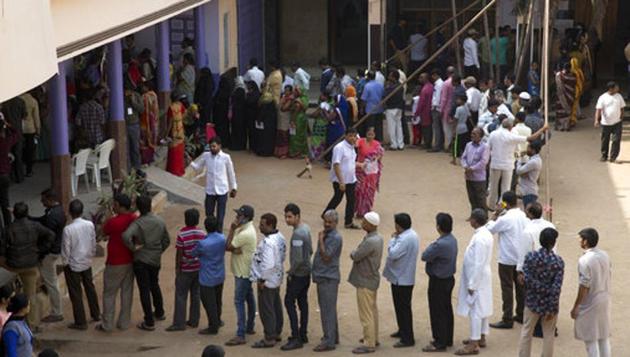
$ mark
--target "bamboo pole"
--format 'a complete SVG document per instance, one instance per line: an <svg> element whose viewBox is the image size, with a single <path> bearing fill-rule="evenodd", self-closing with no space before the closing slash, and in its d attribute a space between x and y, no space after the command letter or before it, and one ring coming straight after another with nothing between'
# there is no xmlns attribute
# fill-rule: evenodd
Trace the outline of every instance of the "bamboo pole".
<svg viewBox="0 0 630 357"><path fill-rule="evenodd" d="M488 63L488 75L490 78L494 77L493 74L491 57L490 42L490 34L488 17L486 12L484 12L483 17L484 26L485 38L486 53L488 53L488 58L490 59ZM483 0L482 5L484 7L485 7L487 0Z"/></svg>
<svg viewBox="0 0 630 357"><path fill-rule="evenodd" d="M399 91L402 90L405 85L419 74L446 49L455 41L456 37L461 35L463 33L470 27L487 11L498 1L496 0L490 0L488 4L483 8L451 38L441 47L437 50L417 69L407 77L407 80L401 83L388 95L381 100L376 107L381 107L392 97ZM343 136L336 140L335 143L330 146L319 155L316 159L318 161L322 159L327 153L331 151L336 144L344 140ZM351 128L356 128L369 118L370 113L367 113L355 123Z"/></svg>
<svg viewBox="0 0 630 357"><path fill-rule="evenodd" d="M459 42L459 36L456 36L455 45L454 47L455 49L458 73L462 76L462 66L460 49ZM454 33L457 33L458 31L457 10L456 12L456 0L451 0L452 11L453 17L454 18L453 23Z"/></svg>
<svg viewBox="0 0 630 357"><path fill-rule="evenodd" d="M499 13L497 8L495 8L495 44L494 48L495 50L493 54L494 55L495 63L495 85L499 85L502 80L500 77L499 53Z"/></svg>
<svg viewBox="0 0 630 357"><path fill-rule="evenodd" d="M526 30L519 50L517 63L515 75L516 79L516 83L520 83L521 75L523 68L526 52L527 54L528 43L531 37L531 42L533 45L533 37L532 33L534 25L533 22L534 4L534 0L530 0L527 18L526 23ZM533 49L531 49L531 53L533 53Z"/></svg>
<svg viewBox="0 0 630 357"><path fill-rule="evenodd" d="M475 1L463 9L458 13L450 18L446 20L442 23L428 32L428 33L424 35L426 39L427 38L443 28L459 16L463 15L467 11L471 9L476 5L482 0L475 0ZM412 43L402 50L403 53L410 51L413 46L417 44L420 40ZM394 55L384 61L386 65L398 57ZM482 7L485 6L486 0L483 0L483 4Z"/></svg>
<svg viewBox="0 0 630 357"><path fill-rule="evenodd" d="M542 57L542 74L543 84L541 88L543 91L543 95L544 115L545 125L549 125L549 55L550 43L549 39L550 23L550 0L544 0L543 30ZM546 197L547 207L549 207L548 213L550 216L552 201L550 187L550 169L551 163L550 150L549 131L545 131L546 146L546 155L545 174Z"/></svg>

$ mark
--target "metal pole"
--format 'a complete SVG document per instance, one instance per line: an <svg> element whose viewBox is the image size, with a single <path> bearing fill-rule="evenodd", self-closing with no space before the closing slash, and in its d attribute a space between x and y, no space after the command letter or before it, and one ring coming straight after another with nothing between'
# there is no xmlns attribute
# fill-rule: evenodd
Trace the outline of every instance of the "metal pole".
<svg viewBox="0 0 630 357"><path fill-rule="evenodd" d="M455 51L458 71L461 76L462 73L462 67L460 50L459 41L459 37L457 36L456 38ZM453 23L454 33L458 33L458 25L456 7L456 2L455 0L451 0L452 9L452 13L454 18Z"/></svg>
<svg viewBox="0 0 630 357"><path fill-rule="evenodd" d="M545 123L548 127L549 121L549 37L550 9L549 0L545 0L544 19L542 24L543 36L543 43L542 54L543 58L542 65L542 74L543 86L541 86L543 93L544 117ZM546 141L546 152L547 154L545 168L545 180L547 205L550 209L552 202L550 188L550 168L551 164L549 135L549 131L545 132Z"/></svg>
<svg viewBox="0 0 630 357"><path fill-rule="evenodd" d="M451 38L441 47L437 50L417 69L407 77L407 80L401 83L388 95L383 98L375 107L379 107L383 105L400 90L402 90L407 83L412 80L428 66L444 51L454 42L456 38L462 34L478 20L482 17L481 16L495 4L498 0L490 0L490 2L483 8ZM332 148L344 138L342 137L321 153L319 157L316 158L317 161L321 160ZM370 113L367 113L351 127L355 128L361 125L366 120L370 117Z"/></svg>
<svg viewBox="0 0 630 357"><path fill-rule="evenodd" d="M490 48L490 36L489 23L488 19L487 12L484 12L483 17L485 35L485 39L486 39L485 43L486 49L485 47L486 52L488 55L489 62L488 63L488 76L492 78L493 76L492 64L491 57L492 56ZM487 0L483 0L482 4L484 8L486 5Z"/></svg>

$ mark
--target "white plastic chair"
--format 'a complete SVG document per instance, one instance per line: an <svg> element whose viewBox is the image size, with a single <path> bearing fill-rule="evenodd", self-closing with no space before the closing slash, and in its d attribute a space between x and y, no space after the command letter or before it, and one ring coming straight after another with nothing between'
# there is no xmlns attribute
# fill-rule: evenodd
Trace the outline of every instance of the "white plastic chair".
<svg viewBox="0 0 630 357"><path fill-rule="evenodd" d="M88 169L93 171L94 179L96 184L97 190L101 191L101 174L102 170L107 169L110 184L113 182L112 171L111 172L110 159L111 153L115 146L115 139L110 139L97 146L94 150L92 155L88 159Z"/></svg>
<svg viewBox="0 0 630 357"><path fill-rule="evenodd" d="M75 197L77 190L79 176L84 176L87 189L89 193L89 179L87 173L87 164L88 158L91 152L91 149L82 149L76 154L72 156L71 178L71 182L72 196Z"/></svg>

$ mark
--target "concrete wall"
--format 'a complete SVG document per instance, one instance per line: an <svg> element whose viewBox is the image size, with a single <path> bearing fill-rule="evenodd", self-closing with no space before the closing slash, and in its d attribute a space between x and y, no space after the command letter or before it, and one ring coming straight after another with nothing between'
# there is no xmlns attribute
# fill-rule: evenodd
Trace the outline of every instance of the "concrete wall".
<svg viewBox="0 0 630 357"><path fill-rule="evenodd" d="M238 38L237 15L237 11L236 0L219 0L219 15L218 19L219 27L219 55L220 71L223 72L229 68L238 66Z"/></svg>
<svg viewBox="0 0 630 357"><path fill-rule="evenodd" d="M280 17L279 35L280 41L280 62L287 64L293 61L299 61L304 66L316 66L318 60L322 57L328 57L328 0L310 0L306 1L284 0L279 0Z"/></svg>

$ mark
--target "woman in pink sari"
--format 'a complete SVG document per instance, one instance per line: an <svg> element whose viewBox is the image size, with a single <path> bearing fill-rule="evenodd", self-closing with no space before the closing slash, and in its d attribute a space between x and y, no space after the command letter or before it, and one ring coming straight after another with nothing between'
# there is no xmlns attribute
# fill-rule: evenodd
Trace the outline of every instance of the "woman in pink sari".
<svg viewBox="0 0 630 357"><path fill-rule="evenodd" d="M375 134L374 127L369 127L366 133L366 137L358 140L357 145L358 151L357 162L364 164L359 166L356 173L357 181L355 192L356 203L355 204L355 212L357 217L361 217L372 209L376 192L378 191L382 167L381 161L384 151L381 145L375 138Z"/></svg>

